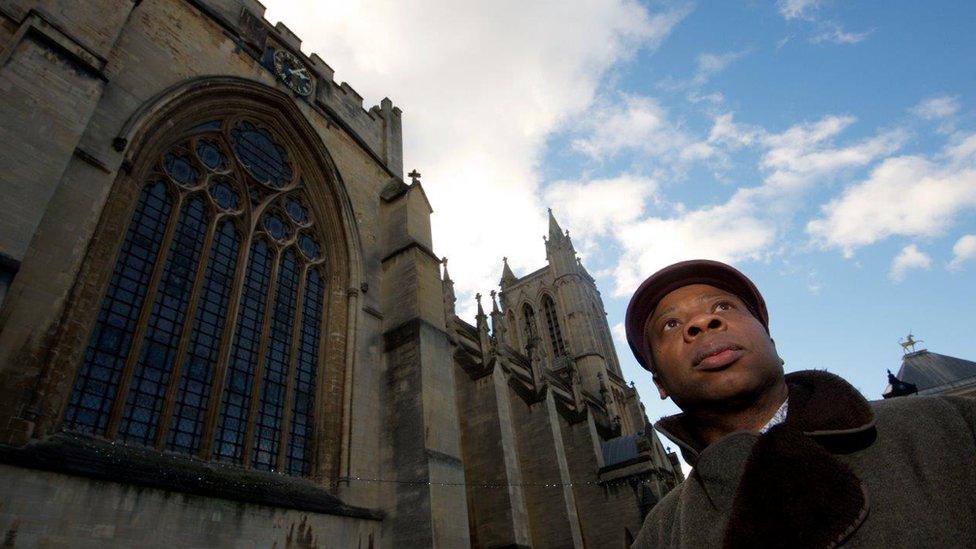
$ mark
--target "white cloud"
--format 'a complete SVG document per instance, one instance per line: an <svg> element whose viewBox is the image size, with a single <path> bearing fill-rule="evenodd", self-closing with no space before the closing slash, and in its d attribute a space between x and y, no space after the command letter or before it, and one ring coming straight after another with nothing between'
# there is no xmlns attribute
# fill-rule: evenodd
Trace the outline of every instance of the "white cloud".
<svg viewBox="0 0 976 549"><path fill-rule="evenodd" d="M698 56L696 71L692 79L692 83L697 86L705 84L711 76L723 71L735 61L741 58L749 52L746 50L718 54L714 53L703 53Z"/></svg>
<svg viewBox="0 0 976 549"><path fill-rule="evenodd" d="M934 160L915 155L887 158L872 170L868 178L847 188L842 194L822 207L821 217L810 221L807 226L808 233L823 246L841 248L847 257L851 257L856 249L893 235L916 237L937 235L952 225L956 217L964 210L976 208L976 147L973 135L953 147L947 147L943 154Z"/></svg>
<svg viewBox="0 0 976 549"><path fill-rule="evenodd" d="M598 160L613 157L627 151L637 151L668 161L677 159L692 160L707 158L714 153L708 144L696 142L680 125L671 119L668 112L655 98L637 95L623 95L618 102L605 102L594 106L582 126L583 136L573 140L572 148Z"/></svg>
<svg viewBox="0 0 976 549"><path fill-rule="evenodd" d="M903 281L907 272L912 269L929 269L931 264L931 258L925 253L920 251L915 244L911 244L904 247L897 256L893 259L889 273L890 279L896 282Z"/></svg>
<svg viewBox="0 0 976 549"><path fill-rule="evenodd" d="M911 109L912 114L928 120L946 118L955 115L961 109L959 98L955 96L942 95L925 99Z"/></svg>
<svg viewBox="0 0 976 549"><path fill-rule="evenodd" d="M964 263L975 258L976 258L976 235L972 234L967 234L957 240L953 247L953 258L947 265L948 270L961 270Z"/></svg>
<svg viewBox="0 0 976 549"><path fill-rule="evenodd" d="M862 32L854 32L846 31L838 22L828 19L822 19L818 12L821 5L821 0L780 0L777 4L778 11L782 17L788 21L793 20L801 20L812 24L815 33L809 40L814 43L828 42L841 45L859 43L870 35L870 31ZM778 48L782 47L790 37L779 42Z"/></svg>
<svg viewBox="0 0 976 549"><path fill-rule="evenodd" d="M489 3L472 1L447 3L419 0L406 9L393 0L335 1L328 2L267 0L269 20L281 19L304 41L303 50L317 53L337 70L337 80L346 80L368 99L367 107L388 94L403 111L405 169L418 168L435 211L433 218L435 251L451 258L451 270L462 300L497 283L501 257L507 255L514 269L536 267L543 261L541 239L529 238L544 233L545 211L539 196L540 175L536 168L547 138L564 123L586 112L608 70L640 49L656 48L691 10L689 3L650 10L635 0L609 0L565 3L555 10L549 5L511 0Z"/></svg>
<svg viewBox="0 0 976 549"><path fill-rule="evenodd" d="M820 25L820 31L811 38L812 43L819 43L828 42L836 44L854 44L862 41L870 35L869 31L861 32L850 32L845 30L838 24L831 22L825 22Z"/></svg>
<svg viewBox="0 0 976 549"><path fill-rule="evenodd" d="M757 216L755 208L740 191L733 199L721 205L705 207L667 218L651 217L632 223L619 226L615 234L623 251L614 272L615 285L614 296L626 296L647 276L659 269L677 261L702 258L734 263L742 260L763 258L775 239L775 231L771 224Z"/></svg>
<svg viewBox="0 0 976 549"><path fill-rule="evenodd" d="M655 179L631 175L623 175L612 179L600 179L582 182L560 181L547 186L544 192L544 199L553 209L561 224L567 227L573 227L573 235L586 240L606 235L611 227L616 224L633 222L643 214L645 203L656 195L659 186Z"/></svg>
<svg viewBox="0 0 976 549"><path fill-rule="evenodd" d="M780 0L777 4L778 9L780 14L787 20L794 19L805 19L811 17L813 12L819 4L819 0Z"/></svg>
<svg viewBox="0 0 976 549"><path fill-rule="evenodd" d="M760 165L765 174L762 184L737 189L725 203L676 210L673 216L651 217L613 225L612 232L623 253L613 271L616 296L625 296L644 278L659 268L683 259L705 258L731 262L766 259L777 252L778 241L807 191L818 183L831 179L848 169L862 167L896 150L906 138L901 130L884 131L874 136L843 146L836 146L834 140L855 121L852 117L826 116L816 122L796 124L779 133L771 133L763 129L735 123L731 112L716 117L707 141L714 146L731 149L753 146L763 150Z"/></svg>

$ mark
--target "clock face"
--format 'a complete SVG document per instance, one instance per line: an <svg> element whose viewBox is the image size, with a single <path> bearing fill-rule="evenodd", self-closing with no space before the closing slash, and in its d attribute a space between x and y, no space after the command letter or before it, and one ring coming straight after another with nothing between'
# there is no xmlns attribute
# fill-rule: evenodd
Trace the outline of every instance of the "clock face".
<svg viewBox="0 0 976 549"><path fill-rule="evenodd" d="M280 49L275 51L274 58L274 63L275 71L279 79L300 95L305 96L310 94L312 86L312 81L310 73L303 65L298 58L289 52Z"/></svg>

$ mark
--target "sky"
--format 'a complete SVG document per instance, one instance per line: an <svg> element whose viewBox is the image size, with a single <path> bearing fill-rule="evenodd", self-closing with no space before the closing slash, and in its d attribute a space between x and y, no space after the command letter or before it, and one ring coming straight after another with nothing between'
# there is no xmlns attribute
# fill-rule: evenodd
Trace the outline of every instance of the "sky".
<svg viewBox="0 0 976 549"><path fill-rule="evenodd" d="M729 262L752 278L764 295L770 311L770 328L787 371L816 368L842 375L870 399L879 398L886 385L886 368L897 372L903 354L898 342L911 331L930 351L976 360L973 311L976 306L976 107L976 3L965 1L724 0L708 2L604 0L545 2L503 1L265 1L269 21L281 21L304 40L302 51L318 54L372 106L388 96L403 110L405 170L418 169L431 202L435 253L449 257L461 317L473 321L474 295L497 287L504 255L518 276L545 263L546 207L552 207L602 292L625 376L635 381L651 420L679 411L670 401L659 400L650 379L631 356L623 335L623 315L632 291L646 276L675 261L701 257Z"/></svg>

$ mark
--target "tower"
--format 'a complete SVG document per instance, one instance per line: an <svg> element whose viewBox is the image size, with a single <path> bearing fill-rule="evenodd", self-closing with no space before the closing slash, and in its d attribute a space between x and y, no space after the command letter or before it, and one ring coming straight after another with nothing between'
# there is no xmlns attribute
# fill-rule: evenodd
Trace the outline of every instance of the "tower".
<svg viewBox="0 0 976 549"><path fill-rule="evenodd" d="M508 341L513 347L524 350L529 344L533 327L541 347L548 355L550 367L558 371L572 364L579 371L584 388L593 394L600 394L600 376L605 377L610 386L619 386L610 389L612 396L623 395L625 386L614 349L601 296L594 279L581 263L568 231L563 231L550 208L548 215L548 234L544 238L547 266L517 278L505 260L503 267L503 274L500 282L502 311L511 325Z"/></svg>

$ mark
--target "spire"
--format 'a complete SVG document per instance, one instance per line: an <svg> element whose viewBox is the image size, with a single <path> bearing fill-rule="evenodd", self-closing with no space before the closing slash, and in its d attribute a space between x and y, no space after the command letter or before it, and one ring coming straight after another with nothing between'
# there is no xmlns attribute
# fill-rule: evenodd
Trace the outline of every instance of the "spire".
<svg viewBox="0 0 976 549"><path fill-rule="evenodd" d="M555 218L553 213L552 208L548 208L549 235L548 237L550 241L560 239L563 235L563 231Z"/></svg>
<svg viewBox="0 0 976 549"><path fill-rule="evenodd" d="M500 286L504 287L508 285L517 280L507 261L507 257L503 257L503 271L502 276L500 280Z"/></svg>
<svg viewBox="0 0 976 549"><path fill-rule="evenodd" d="M453 283L453 282L449 275L448 268L448 258L443 256L441 263L443 266L443 275L442 280L445 282L449 282Z"/></svg>

